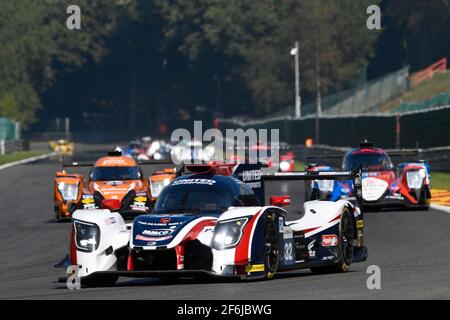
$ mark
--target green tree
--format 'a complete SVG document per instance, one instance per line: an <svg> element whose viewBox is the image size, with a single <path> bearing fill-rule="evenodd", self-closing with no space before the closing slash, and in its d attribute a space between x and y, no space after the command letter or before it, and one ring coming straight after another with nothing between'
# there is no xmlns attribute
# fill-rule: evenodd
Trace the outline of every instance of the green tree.
<svg viewBox="0 0 450 320"><path fill-rule="evenodd" d="M18 1L0 0L0 115L8 115L15 120L20 121L25 128L36 120L36 113L41 107L41 96L57 79L58 74L62 74L82 65L90 59L98 61L106 54L105 40L113 31L117 16L121 11L121 7L125 5L122 1L108 1L104 0L94 1L81 0L77 2L82 8L83 30L79 32L69 31L64 24L67 17L66 10L71 1L42 0L30 1ZM15 111L11 110L12 101L14 101Z"/></svg>
<svg viewBox="0 0 450 320"><path fill-rule="evenodd" d="M450 58L450 0L423 0L409 1L395 0L385 1L385 14L390 22L386 31L390 34L395 32L400 38L397 46L391 49L405 52L405 61L402 63L409 63L412 67L413 71L423 69L438 60L444 57Z"/></svg>

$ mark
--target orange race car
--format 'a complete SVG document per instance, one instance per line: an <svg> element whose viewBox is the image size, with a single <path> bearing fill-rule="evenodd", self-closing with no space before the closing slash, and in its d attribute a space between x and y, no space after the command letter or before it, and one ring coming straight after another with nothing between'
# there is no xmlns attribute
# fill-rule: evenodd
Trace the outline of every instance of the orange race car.
<svg viewBox="0 0 450 320"><path fill-rule="evenodd" d="M141 165L155 165L172 164L166 161L147 161L137 162L132 158L123 156L122 152L118 149L101 158L94 163L84 163L80 162L64 163L62 172L57 172L54 181L54 201L55 217L57 221L70 218L73 211L81 209L97 209L102 208L120 211L125 218L133 217L144 212L149 212L163 188L169 184L176 177L175 169L167 169L153 173L147 180L144 176ZM65 167L92 167L87 180L83 175L67 173Z"/></svg>

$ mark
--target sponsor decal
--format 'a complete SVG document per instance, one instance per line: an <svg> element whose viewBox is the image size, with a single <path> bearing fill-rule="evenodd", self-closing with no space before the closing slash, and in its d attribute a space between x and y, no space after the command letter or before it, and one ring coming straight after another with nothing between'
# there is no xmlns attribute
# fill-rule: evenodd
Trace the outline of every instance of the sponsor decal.
<svg viewBox="0 0 450 320"><path fill-rule="evenodd" d="M204 228L202 232L207 233L212 233L214 230L214 226L208 226L204 227Z"/></svg>
<svg viewBox="0 0 450 320"><path fill-rule="evenodd" d="M143 221L138 221L137 223L142 225L149 226L157 226L161 227L172 226L176 226L181 225L184 223L182 222L171 222L167 223L167 221L162 219L169 219L171 218L164 218L160 219L163 220L164 223L149 222Z"/></svg>
<svg viewBox="0 0 450 320"><path fill-rule="evenodd" d="M284 227L283 234L283 239L293 239L293 230L291 228L287 227L285 229Z"/></svg>
<svg viewBox="0 0 450 320"><path fill-rule="evenodd" d="M349 171L345 172L328 172L320 171L322 172L318 172L319 177L320 176L324 175L325 176L333 176L346 175L350 175L353 173Z"/></svg>
<svg viewBox="0 0 450 320"><path fill-rule="evenodd" d="M161 218L160 221L161 224L169 224L171 221L171 219L169 218Z"/></svg>
<svg viewBox="0 0 450 320"><path fill-rule="evenodd" d="M85 204L90 204L94 203L94 199L92 198L86 198L82 200L82 203Z"/></svg>
<svg viewBox="0 0 450 320"><path fill-rule="evenodd" d="M279 232L279 233L283 233L284 227L284 220L281 216L278 218Z"/></svg>
<svg viewBox="0 0 450 320"><path fill-rule="evenodd" d="M160 237L149 237L141 235L137 235L135 238L135 240L142 241L152 242L155 241L161 241L168 240L172 238L172 236Z"/></svg>
<svg viewBox="0 0 450 320"><path fill-rule="evenodd" d="M155 230L145 230L141 233L144 235L147 236L159 237L163 237L169 235L173 232L173 230L165 229L157 229Z"/></svg>
<svg viewBox="0 0 450 320"><path fill-rule="evenodd" d="M265 267L264 264L259 264L255 265L247 265L245 269L245 272L250 273L260 272L264 272L265 271Z"/></svg>
<svg viewBox="0 0 450 320"><path fill-rule="evenodd" d="M126 165L126 161L123 161L125 160L118 158L120 159L107 159L103 161L103 166L109 166L122 165Z"/></svg>
<svg viewBox="0 0 450 320"><path fill-rule="evenodd" d="M146 203L140 202L134 202L134 204L129 207L133 210L140 211L146 211L148 209L145 204Z"/></svg>
<svg viewBox="0 0 450 320"><path fill-rule="evenodd" d="M243 171L242 174L242 180L245 182L252 181L256 181L261 180L261 170L249 170L247 171Z"/></svg>
<svg viewBox="0 0 450 320"><path fill-rule="evenodd" d="M246 184L248 185L248 186L253 189L257 189L261 188L261 182L250 182Z"/></svg>
<svg viewBox="0 0 450 320"><path fill-rule="evenodd" d="M314 258L315 258L316 254L316 252L313 248L315 244L316 240L315 239L309 243L307 248L308 250L309 257Z"/></svg>
<svg viewBox="0 0 450 320"><path fill-rule="evenodd" d="M113 217L111 217L104 220L104 221L106 225L116 224L114 223L116 223L116 219Z"/></svg>
<svg viewBox="0 0 450 320"><path fill-rule="evenodd" d="M335 259L335 257L333 256L325 256L327 257L323 257L322 260L323 261L330 261Z"/></svg>
<svg viewBox="0 0 450 320"><path fill-rule="evenodd" d="M197 184L204 185L209 185L211 186L215 184L216 182L216 181L209 179L186 179L182 180L173 181L172 186L183 185Z"/></svg>
<svg viewBox="0 0 450 320"><path fill-rule="evenodd" d="M147 201L147 197L137 197L133 200L136 202L138 202L145 203Z"/></svg>
<svg viewBox="0 0 450 320"><path fill-rule="evenodd" d="M325 247L332 247L337 246L338 242L339 242L338 237L338 236L334 234L332 235L323 235L322 238L322 246Z"/></svg>
<svg viewBox="0 0 450 320"><path fill-rule="evenodd" d="M386 197L386 199L399 200L403 200L405 199L402 195L397 193L393 193L392 195Z"/></svg>

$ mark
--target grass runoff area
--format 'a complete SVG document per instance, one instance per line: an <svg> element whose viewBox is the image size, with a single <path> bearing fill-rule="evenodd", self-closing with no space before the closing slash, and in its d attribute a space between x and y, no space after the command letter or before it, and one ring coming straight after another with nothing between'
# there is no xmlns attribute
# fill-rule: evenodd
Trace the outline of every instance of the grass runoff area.
<svg viewBox="0 0 450 320"><path fill-rule="evenodd" d="M39 151L22 151L20 152L15 152L10 154L4 155L0 155L0 165L3 165L9 163L26 159L38 156L45 154L45 152Z"/></svg>
<svg viewBox="0 0 450 320"><path fill-rule="evenodd" d="M438 173L432 173L431 176L431 185L433 189L445 189L450 190L450 173L442 173L436 172Z"/></svg>
<svg viewBox="0 0 450 320"><path fill-rule="evenodd" d="M427 80L422 83L417 87L412 89L404 94L400 97L396 99L392 100L388 102L379 109L383 112L387 112L399 107L401 103L406 102L410 103L417 102L423 102L441 93L450 92L450 72L436 74L432 79Z"/></svg>
<svg viewBox="0 0 450 320"><path fill-rule="evenodd" d="M431 172L431 185L433 189L445 189L450 190L450 173L435 172ZM296 171L304 171L306 166L304 162L296 161L295 168Z"/></svg>

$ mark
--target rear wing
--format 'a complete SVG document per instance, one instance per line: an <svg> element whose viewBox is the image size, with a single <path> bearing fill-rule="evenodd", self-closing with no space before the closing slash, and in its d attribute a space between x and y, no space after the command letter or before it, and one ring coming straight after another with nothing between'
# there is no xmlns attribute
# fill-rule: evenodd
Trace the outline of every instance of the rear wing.
<svg viewBox="0 0 450 320"><path fill-rule="evenodd" d="M341 159L343 158L345 154L343 153L341 154L325 154L321 155L317 154L308 155L305 157L307 161L311 160L326 159Z"/></svg>
<svg viewBox="0 0 450 320"><path fill-rule="evenodd" d="M386 150L386 153L391 157L395 157L414 156L418 156L420 152L420 150L416 149L418 150L394 150L392 151Z"/></svg>
<svg viewBox="0 0 450 320"><path fill-rule="evenodd" d="M78 162L63 162L62 164L63 170L64 168L77 167L91 167L95 166L95 162L89 161L82 161ZM136 161L137 165L141 166L144 165L167 165L174 166L173 162L172 161L162 160L147 160L143 161Z"/></svg>
<svg viewBox="0 0 450 320"><path fill-rule="evenodd" d="M284 142L280 142L276 144L267 144L266 147L270 150L271 148L275 148L279 150L290 150L291 148L292 147L288 144ZM242 146L238 145L234 145L234 146L228 148L228 150L251 150L252 148L256 148L259 146L250 146L246 144L247 145Z"/></svg>
<svg viewBox="0 0 450 320"><path fill-rule="evenodd" d="M312 166L316 166L319 164L326 164L335 163L339 160L343 159L345 153L340 154L334 153L336 154L313 154L305 156L307 165ZM416 149L412 150L385 150L388 156L392 158L399 158L411 156L412 157L418 157L420 153L420 149Z"/></svg>
<svg viewBox="0 0 450 320"><path fill-rule="evenodd" d="M345 153L341 153L343 154L321 154L323 155L317 154L308 155L304 158L306 159L307 168L316 167L314 166L323 165L329 165L334 166L337 162L341 162L344 157Z"/></svg>
<svg viewBox="0 0 450 320"><path fill-rule="evenodd" d="M348 180L353 182L354 195L361 209L362 207L362 174L360 170L354 172L350 171L340 171L318 172L313 172L309 171L303 172L294 172L278 173L270 175L266 175L262 176L263 186L265 181L301 181L324 180Z"/></svg>

